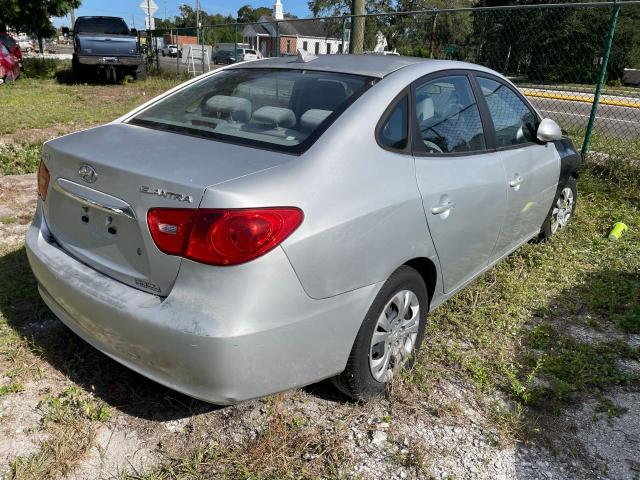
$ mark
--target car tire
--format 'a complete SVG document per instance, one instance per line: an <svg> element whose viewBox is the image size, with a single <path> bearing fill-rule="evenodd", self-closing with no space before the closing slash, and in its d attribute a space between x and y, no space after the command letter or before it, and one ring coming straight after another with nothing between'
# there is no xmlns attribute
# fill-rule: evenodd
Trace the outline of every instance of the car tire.
<svg viewBox="0 0 640 480"><path fill-rule="evenodd" d="M540 237L541 240L547 240L559 231L567 227L575 212L577 195L577 182L575 177L569 177L557 194L546 218L541 228Z"/></svg>
<svg viewBox="0 0 640 480"><path fill-rule="evenodd" d="M76 59L72 60L72 72L73 80L78 83L82 83L85 80L84 69L79 63Z"/></svg>
<svg viewBox="0 0 640 480"><path fill-rule="evenodd" d="M335 386L346 395L358 400L366 400L386 394L390 379L403 368L411 368L417 352L421 344L425 329L429 298L426 286L420 274L414 269L408 266L401 266L389 278L378 293L364 319L350 353L345 370L338 376L332 379ZM408 306L407 313L409 319L400 316L400 307L403 302ZM378 341L374 344L374 334Z"/></svg>
<svg viewBox="0 0 640 480"><path fill-rule="evenodd" d="M144 63L141 63L137 68L133 73L134 73L134 79L142 81L146 80L147 76L147 74L146 67Z"/></svg>

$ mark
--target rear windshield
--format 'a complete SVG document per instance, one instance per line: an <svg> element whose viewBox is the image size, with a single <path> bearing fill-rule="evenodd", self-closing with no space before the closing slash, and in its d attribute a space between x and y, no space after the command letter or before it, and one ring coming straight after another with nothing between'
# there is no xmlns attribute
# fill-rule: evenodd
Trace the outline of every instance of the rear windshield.
<svg viewBox="0 0 640 480"><path fill-rule="evenodd" d="M153 105L128 121L141 126L295 153L300 153L310 146L315 140L347 107L373 83L372 79L362 76L314 71L271 69L231 69L220 72L188 86Z"/></svg>
<svg viewBox="0 0 640 480"><path fill-rule="evenodd" d="M97 33L117 35L129 35L129 30L124 20L117 18L87 18L85 19L78 19L76 28L77 32L75 33Z"/></svg>

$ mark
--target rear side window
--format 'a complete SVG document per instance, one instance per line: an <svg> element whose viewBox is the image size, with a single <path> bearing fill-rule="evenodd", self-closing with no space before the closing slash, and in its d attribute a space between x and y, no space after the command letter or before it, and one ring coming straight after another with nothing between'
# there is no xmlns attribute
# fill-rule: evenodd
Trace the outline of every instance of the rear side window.
<svg viewBox="0 0 640 480"><path fill-rule="evenodd" d="M385 119L379 131L378 138L381 145L388 148L398 150L402 150L406 148L408 141L408 97L405 95L395 106Z"/></svg>
<svg viewBox="0 0 640 480"><path fill-rule="evenodd" d="M527 143L535 141L536 135L536 116L526 104L505 84L483 77L477 77L478 82L488 106L496 132L497 146L504 147Z"/></svg>
<svg viewBox="0 0 640 480"><path fill-rule="evenodd" d="M418 86L415 93L415 108L416 118L425 148L427 153L458 153L480 151L485 149L486 143L479 110L468 77L464 75L454 75L435 79Z"/></svg>
<svg viewBox="0 0 640 480"><path fill-rule="evenodd" d="M305 149L360 95L373 83L372 79L364 76L312 71L273 69L231 69L220 72L188 86L161 100L131 119L130 123L152 128L246 144L299 153Z"/></svg>

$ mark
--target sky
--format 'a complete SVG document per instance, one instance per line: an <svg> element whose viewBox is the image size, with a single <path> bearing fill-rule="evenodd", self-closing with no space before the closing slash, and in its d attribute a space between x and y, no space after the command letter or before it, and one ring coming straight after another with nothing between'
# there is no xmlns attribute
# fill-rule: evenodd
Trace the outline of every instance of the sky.
<svg viewBox="0 0 640 480"><path fill-rule="evenodd" d="M131 28L134 18L136 28L144 28L144 15L139 5L142 0L83 0L80 8L76 10L76 16L91 15L119 16L124 18ZM261 6L272 7L274 0L265 0L261 1L251 0L200 0L201 8L210 14L219 13L225 15L236 15L237 11L241 6L249 4L256 8ZM167 16L171 18L179 14L178 6L183 3L188 4L195 8L195 0L154 0L159 8L153 17L164 18L165 4ZM289 12L300 17L307 17L311 15L308 9L306 0L281 0L284 12ZM70 26L70 16L53 19L55 26Z"/></svg>

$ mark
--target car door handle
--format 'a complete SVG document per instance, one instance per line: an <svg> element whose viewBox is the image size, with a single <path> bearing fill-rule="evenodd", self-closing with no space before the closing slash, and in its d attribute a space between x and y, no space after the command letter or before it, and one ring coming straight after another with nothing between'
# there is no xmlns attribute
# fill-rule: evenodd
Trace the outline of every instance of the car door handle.
<svg viewBox="0 0 640 480"><path fill-rule="evenodd" d="M449 211L449 210L453 209L456 205L456 203L451 201L447 201L446 203L441 203L441 204L431 208L431 213L435 215L439 215Z"/></svg>
<svg viewBox="0 0 640 480"><path fill-rule="evenodd" d="M509 182L509 186L513 188L519 187L524 181L524 179L522 176L518 175L514 178L514 179Z"/></svg>

